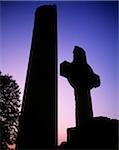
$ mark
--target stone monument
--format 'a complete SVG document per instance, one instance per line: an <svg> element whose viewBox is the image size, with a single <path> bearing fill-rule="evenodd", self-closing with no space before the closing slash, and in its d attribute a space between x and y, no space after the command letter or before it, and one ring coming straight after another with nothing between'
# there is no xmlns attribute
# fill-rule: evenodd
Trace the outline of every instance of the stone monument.
<svg viewBox="0 0 119 150"><path fill-rule="evenodd" d="M18 139L18 149L46 149L55 148L57 145L57 17L56 6L54 5L45 5L38 8L37 9L35 15L35 21L34 25L32 41L29 61L27 74L24 93L23 100L21 115L20 121L20 125Z"/></svg>
<svg viewBox="0 0 119 150"><path fill-rule="evenodd" d="M105 117L93 117L93 112L90 92L92 88L95 88L100 86L100 79L98 75L94 73L94 72L87 62L86 55L85 51L81 48L77 46L74 47L73 56L73 60L71 63L66 61L60 64L60 72L61 76L66 77L68 80L71 86L74 88L76 108L75 113L76 111L76 127L68 128L67 131L67 142L62 143L60 147L58 148L69 149L118 149L118 120Z"/></svg>
<svg viewBox="0 0 119 150"><path fill-rule="evenodd" d="M75 96L76 110L76 127L78 127L90 120L92 117L93 119L93 114L91 98L90 91L92 88L100 86L100 79L98 75L94 73L92 69L87 62L85 51L81 48L77 46L74 47L73 55L73 59L72 63L65 61L64 62L60 64L60 72L61 76L63 76L67 78L70 84L74 89Z"/></svg>

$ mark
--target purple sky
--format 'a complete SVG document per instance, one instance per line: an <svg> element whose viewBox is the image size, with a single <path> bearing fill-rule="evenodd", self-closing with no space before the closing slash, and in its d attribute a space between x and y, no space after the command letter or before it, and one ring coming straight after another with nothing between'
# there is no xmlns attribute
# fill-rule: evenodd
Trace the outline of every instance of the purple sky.
<svg viewBox="0 0 119 150"><path fill-rule="evenodd" d="M118 91L117 82L117 74L118 52L118 45L117 41L118 31L118 6L117 2L102 2L104 1L96 2L97 1L89 2L90 1L65 2L61 1L61 2L24 2L25 1L17 2L1 2L0 0L0 69L4 74L8 73L14 77L17 81L20 86L22 94L21 97L22 98L24 87L28 62L31 43L35 9L39 6L45 4L57 4L58 22L58 59L59 65L63 60L72 61L72 53L74 45L78 45L84 48L86 52L87 56L88 62L92 67L96 73L100 75L101 81L101 87L92 90L92 99L94 114L94 116L106 116L112 118L119 118L119 113L117 113L118 102L117 101L117 89ZM66 128L75 126L75 103L74 99L73 90L66 79L62 77L58 76L58 121L59 119L58 128L59 142L66 140Z"/></svg>

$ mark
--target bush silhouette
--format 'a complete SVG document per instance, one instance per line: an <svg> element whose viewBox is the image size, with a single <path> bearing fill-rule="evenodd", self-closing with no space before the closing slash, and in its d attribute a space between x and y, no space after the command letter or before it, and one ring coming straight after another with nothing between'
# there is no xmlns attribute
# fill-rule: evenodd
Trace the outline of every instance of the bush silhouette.
<svg viewBox="0 0 119 150"><path fill-rule="evenodd" d="M1 71L0 74L0 115L1 133L1 140L2 138L1 145L1 149L6 149L8 143L9 144L14 144L16 140L18 129L19 118L20 112L19 107L20 109L20 90L18 85L15 80L13 80L12 76L8 75L2 75Z"/></svg>

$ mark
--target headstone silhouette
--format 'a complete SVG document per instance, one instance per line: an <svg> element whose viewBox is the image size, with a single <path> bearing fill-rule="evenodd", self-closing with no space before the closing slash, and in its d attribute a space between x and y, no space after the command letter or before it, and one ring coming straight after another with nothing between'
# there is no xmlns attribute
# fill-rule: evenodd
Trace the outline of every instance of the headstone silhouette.
<svg viewBox="0 0 119 150"><path fill-rule="evenodd" d="M73 53L74 57L73 61L71 63L66 61L60 64L60 74L68 79L69 82L74 89L75 94L76 110L76 127L68 128L67 131L67 142L62 143L60 147L58 148L65 149L118 149L118 125L119 121L115 119L111 119L106 117L93 117L93 113L91 99L90 91L92 88L100 86L100 79L98 75L93 72L92 68L88 65L85 52L81 47L75 46L74 49Z"/></svg>
<svg viewBox="0 0 119 150"><path fill-rule="evenodd" d="M73 56L73 61L72 63L65 61L64 62L60 64L60 72L61 76L62 76L66 77L71 85L74 89L76 106L76 127L78 127L90 120L92 117L93 119L93 113L91 99L90 91L93 87L97 87L100 86L100 81L99 76L94 73L92 69L87 63L86 55L84 50L81 48L77 46L74 47Z"/></svg>
<svg viewBox="0 0 119 150"><path fill-rule="evenodd" d="M27 149L54 148L57 144L57 17L56 6L54 5L45 5L38 8L37 9L35 15L35 21L34 25L32 42L30 55L27 74L24 94L23 101L21 116L20 121L20 125L18 139L18 149Z"/></svg>

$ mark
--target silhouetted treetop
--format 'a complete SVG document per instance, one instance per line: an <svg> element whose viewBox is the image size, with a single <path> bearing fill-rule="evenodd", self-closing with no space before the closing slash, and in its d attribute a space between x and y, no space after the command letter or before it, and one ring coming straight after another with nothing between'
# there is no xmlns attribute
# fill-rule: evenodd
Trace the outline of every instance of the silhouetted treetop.
<svg viewBox="0 0 119 150"><path fill-rule="evenodd" d="M1 71L0 73L0 118L1 126L2 134L1 132L2 138L2 149L4 149L6 145L6 143L11 144L15 143L18 130L18 121L20 113L20 109L19 111L20 105L20 90L18 85L15 80L13 80L12 76L8 75L2 75Z"/></svg>

